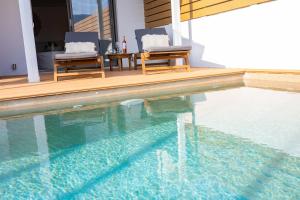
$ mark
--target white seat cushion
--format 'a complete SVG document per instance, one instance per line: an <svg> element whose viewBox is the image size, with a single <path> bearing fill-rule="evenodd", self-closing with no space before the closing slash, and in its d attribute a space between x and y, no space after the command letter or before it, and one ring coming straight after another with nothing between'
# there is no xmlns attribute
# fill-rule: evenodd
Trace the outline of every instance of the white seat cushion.
<svg viewBox="0 0 300 200"><path fill-rule="evenodd" d="M153 35L147 34L142 37L143 50L144 50L155 47L169 47L169 39L168 35Z"/></svg>
<svg viewBox="0 0 300 200"><path fill-rule="evenodd" d="M65 53L96 53L95 49L96 47L96 45L92 42L69 42L71 43L66 43L65 46Z"/></svg>
<svg viewBox="0 0 300 200"><path fill-rule="evenodd" d="M170 46L168 47L151 47L147 49L143 50L146 52L169 52L184 51L188 51L192 50L192 47L190 46Z"/></svg>
<svg viewBox="0 0 300 200"><path fill-rule="evenodd" d="M55 57L56 60L80 60L84 59L82 60L89 59L96 59L98 55L97 53L65 53L63 54L56 54Z"/></svg>

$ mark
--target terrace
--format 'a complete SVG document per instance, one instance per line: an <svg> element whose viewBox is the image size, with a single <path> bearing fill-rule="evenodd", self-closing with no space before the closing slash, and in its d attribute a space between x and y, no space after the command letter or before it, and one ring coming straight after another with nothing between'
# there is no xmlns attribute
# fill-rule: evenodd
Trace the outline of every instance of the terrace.
<svg viewBox="0 0 300 200"><path fill-rule="evenodd" d="M236 57L239 50L238 40L234 43L221 39L212 31L213 25L198 36L197 29L204 30L202 25L195 24L198 19L205 20L213 19L223 21L222 17L230 19L231 15L239 17L240 13L251 16L256 9L269 9L276 13L276 8L282 6L280 1L246 1L240 4L235 1L221 3L215 6L211 1L199 2L179 1L175 0L169 1L133 1L127 4L122 1L104 1L100 3L92 3L82 4L78 1L54 1L32 1L31 3L34 15L24 15L23 11L30 8L30 1L19 2L19 11L22 27L15 24L7 26L8 30L12 28L19 28L27 48L8 55L9 51L2 53L2 66L0 75L1 79L0 94L1 108L6 109L23 101L36 100L41 97L56 97L68 95L72 98L72 93L93 92L105 92L120 88L128 88L155 85L196 80L204 82L209 79L213 84L203 85L210 88L219 87L226 87L233 84L280 89L299 90L299 72L297 67L297 61L293 56L294 51L290 50L290 55L286 54L278 56L274 60L277 52L271 51L272 47L263 46L261 51L243 39L244 47L248 45L254 58L268 49L269 54L265 54L266 58L261 58L262 65L258 59L249 59L249 50L242 47L243 53ZM75 21L70 24L71 30L77 32L86 31L99 32L100 48L104 48L101 41L108 41L114 46L126 36L128 44L128 52L138 52L137 43L134 33L135 29L165 27L174 45L192 45L192 51L189 59L192 67L191 72L167 72L151 75L143 75L140 70L127 70L110 72L106 67L107 79L101 79L96 76L88 76L64 78L57 83L53 81L52 63L41 63L40 57L56 51L39 52L43 43L41 37L52 37L44 32L58 30L52 34L64 35L64 31L68 31L68 27L61 28L53 27L51 20L42 15L41 11L49 12L54 9L58 12L64 9L59 16L63 19L64 12L68 10L71 14L70 19ZM39 16L40 36L34 36L32 30L24 29L24 25L28 27L30 19L36 20L35 15ZM8 67L18 56L18 60L13 70ZM131 13L123 12L132 6L136 7ZM56 39L56 49L60 48L61 39ZM6 3L12 10L15 3ZM19 43L13 43L14 47L20 49ZM104 56L107 49L100 49ZM79 19L80 12L86 14ZM248 29L264 24L252 25ZM208 38L206 32L214 35ZM229 37L230 31L223 32ZM10 38L2 38L3 43ZM297 45L296 44L291 44L290 49ZM74 3L73 8L68 6ZM36 49L37 56L33 55ZM289 59L290 65L285 61ZM232 67L236 64L239 68ZM34 37L36 42L32 44ZM230 49L229 45L235 46ZM20 60L23 55L24 61ZM238 23L232 19L233 23ZM211 37L215 39L213 43ZM288 67L279 67L285 65Z"/></svg>
<svg viewBox="0 0 300 200"><path fill-rule="evenodd" d="M3 199L223 199L299 199L300 171L300 62L299 58L300 30L298 25L300 0L0 0L0 194ZM65 43L78 42L87 42L92 39L92 50L68 53ZM144 47L148 37L153 41L158 35L159 45ZM122 39L126 37L128 51L116 52L123 48ZM91 57L77 59L80 53L93 53ZM124 57L122 62L110 61L114 57ZM151 33L140 42L142 32ZM70 39L72 35L82 35L74 41ZM144 60L158 66L147 65L147 72ZM123 62L124 70L115 69ZM79 68L80 63L92 65ZM135 67L130 69L130 60ZM64 56L61 60L56 55Z"/></svg>
<svg viewBox="0 0 300 200"><path fill-rule="evenodd" d="M20 76L0 79L1 86L0 91L0 115L8 115L25 112L34 109L38 110L47 107L56 107L59 102L63 108L68 107L71 102L73 104L93 101L97 98L104 102L115 100L123 100L131 96L131 98L137 97L150 97L165 94L180 93L184 91L193 91L193 88L198 91L200 87L202 90L217 89L245 86L281 90L287 90L296 92L300 92L300 71L296 70L268 70L237 69L192 68L190 72L180 72L162 73L150 75L143 75L141 70L107 71L107 78L103 79L89 75L85 75L79 78L70 77L58 82L53 81L53 73L41 73L41 82L37 83L27 83L27 76Z"/></svg>

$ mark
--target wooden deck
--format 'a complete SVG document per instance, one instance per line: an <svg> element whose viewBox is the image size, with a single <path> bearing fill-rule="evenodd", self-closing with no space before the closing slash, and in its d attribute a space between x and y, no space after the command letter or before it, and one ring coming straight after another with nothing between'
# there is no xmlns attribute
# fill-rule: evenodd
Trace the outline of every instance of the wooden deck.
<svg viewBox="0 0 300 200"><path fill-rule="evenodd" d="M24 76L9 78L4 78L0 79L0 102L14 100L57 95L90 91L101 90L116 88L122 88L132 86L146 85L156 83L161 83L172 82L182 80L188 80L202 78L240 74L244 73L244 70L240 69L214 69L192 68L191 72L172 72L148 75L142 75L142 70L122 71L116 71L112 72L108 71L106 73L107 78L103 79L96 77L78 77L70 78L57 82L53 82L53 73L41 73L41 83L27 83L27 78Z"/></svg>
<svg viewBox="0 0 300 200"><path fill-rule="evenodd" d="M44 97L64 94L68 94L104 90L119 88L124 88L134 86L142 86L163 83L170 83L178 81L201 79L216 77L220 78L232 75L244 75L244 82L246 86L288 90L293 91L300 91L300 70L265 70L229 69L207 68L192 68L190 72L170 72L148 75L143 75L141 70L108 71L106 71L106 78L102 79L98 77L85 76L81 77L70 77L58 82L53 82L53 73L41 73L41 82L37 83L28 83L26 76L0 78L0 102L5 102L15 100L29 99L36 97Z"/></svg>

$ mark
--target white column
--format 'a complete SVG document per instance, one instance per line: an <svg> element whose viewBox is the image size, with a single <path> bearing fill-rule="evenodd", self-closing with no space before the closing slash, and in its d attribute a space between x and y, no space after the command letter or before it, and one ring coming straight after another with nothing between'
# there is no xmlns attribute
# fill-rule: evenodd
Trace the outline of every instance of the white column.
<svg viewBox="0 0 300 200"><path fill-rule="evenodd" d="M172 22L173 40L173 45L177 46L181 46L182 45L181 28L181 17L180 0L171 0L171 4ZM177 59L176 61L176 65L182 65L183 63L182 59Z"/></svg>
<svg viewBox="0 0 300 200"><path fill-rule="evenodd" d="M182 45L181 30L181 23L180 4L180 0L171 0L171 4L172 20L173 39L173 44L176 45Z"/></svg>
<svg viewBox="0 0 300 200"><path fill-rule="evenodd" d="M22 29L22 33L23 37L25 52L26 61L28 77L28 81L31 82L39 82L40 80L37 61L35 42L33 27L33 19L32 14L31 1L29 0L18 0L20 13Z"/></svg>

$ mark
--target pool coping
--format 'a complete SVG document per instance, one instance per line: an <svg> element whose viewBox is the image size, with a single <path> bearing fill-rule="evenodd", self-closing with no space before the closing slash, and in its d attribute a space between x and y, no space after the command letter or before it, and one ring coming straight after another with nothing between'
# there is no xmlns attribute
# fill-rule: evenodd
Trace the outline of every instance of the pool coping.
<svg viewBox="0 0 300 200"><path fill-rule="evenodd" d="M32 109L35 107L39 108L52 105L51 109L65 108L69 104L88 104L92 102L102 103L109 102L109 97L113 101L118 101L130 98L144 98L151 97L162 94L180 93L184 92L181 88L185 88L186 91L189 91L189 87L197 86L197 90L212 90L222 88L238 86L242 86L291 91L300 92L300 70L274 70L252 69L235 69L227 72L223 70L214 72L213 74L206 74L196 73L186 77L180 75L179 77L155 81L139 81L127 84L120 84L116 83L110 86L96 86L91 88L66 91L23 96L19 97L5 99L0 99L0 117L7 116L2 113L8 113L11 111L15 114L19 114ZM25 85L22 87L32 87L32 85ZM296 78L295 80L291 79L291 76ZM123 89L127 87L128 92ZM277 79L279 75L281 79ZM177 92L178 88L181 92ZM281 78L286 76L287 78ZM155 89L151 88L155 86Z"/></svg>
<svg viewBox="0 0 300 200"><path fill-rule="evenodd" d="M129 99L148 98L159 96L164 96L174 94L180 94L188 92L192 92L214 90L231 87L240 87L244 86L243 79L243 73L228 73L230 74L215 76L208 76L200 78L192 78L173 81L168 81L134 85L123 87L112 87L104 89L99 89L68 93L43 96L38 97L6 101L0 102L0 118L2 117L21 114L28 112L35 112L41 110L45 111L69 108L73 106L83 106L102 103L106 103L125 100Z"/></svg>

